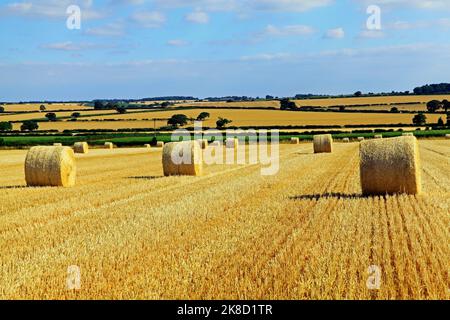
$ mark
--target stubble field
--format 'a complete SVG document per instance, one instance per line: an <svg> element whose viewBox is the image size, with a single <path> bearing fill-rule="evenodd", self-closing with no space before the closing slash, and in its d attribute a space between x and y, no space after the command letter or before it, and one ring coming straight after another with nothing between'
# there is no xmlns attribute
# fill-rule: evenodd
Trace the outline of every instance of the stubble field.
<svg viewBox="0 0 450 320"><path fill-rule="evenodd" d="M297 146L281 145L280 171L276 176L261 177L259 165L235 166L217 165L207 166L203 177L162 177L161 151L157 149L94 150L87 156L78 156L78 182L75 188L24 188L23 164L26 151L0 150L0 190L2 194L0 205L0 298L112 299L341 299L448 299L449 275L450 142L442 140L420 142L425 195L419 196L362 197L360 193L358 165L358 143L337 144L334 154L313 155L310 143ZM70 291L66 289L67 268L73 264L81 268L81 291ZM366 283L369 276L367 270L370 265L380 266L381 286L379 290L368 290Z"/></svg>

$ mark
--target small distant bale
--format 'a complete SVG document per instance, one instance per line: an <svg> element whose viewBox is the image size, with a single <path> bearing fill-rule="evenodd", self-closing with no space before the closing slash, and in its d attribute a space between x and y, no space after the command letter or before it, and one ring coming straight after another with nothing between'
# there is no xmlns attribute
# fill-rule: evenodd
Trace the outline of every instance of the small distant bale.
<svg viewBox="0 0 450 320"><path fill-rule="evenodd" d="M363 137L358 137L357 140L360 141L360 142L365 140L365 138Z"/></svg>
<svg viewBox="0 0 450 320"><path fill-rule="evenodd" d="M313 137L314 153L332 153L333 139L331 134L327 134L325 135L316 135Z"/></svg>
<svg viewBox="0 0 450 320"><path fill-rule="evenodd" d="M164 142L160 141L158 141L156 145L157 148L163 148L164 146Z"/></svg>
<svg viewBox="0 0 450 320"><path fill-rule="evenodd" d="M105 142L104 147L107 149L114 149L114 144L111 142Z"/></svg>
<svg viewBox="0 0 450 320"><path fill-rule="evenodd" d="M291 137L290 143L293 144L299 144L300 142L299 138L293 137Z"/></svg>
<svg viewBox="0 0 450 320"><path fill-rule="evenodd" d="M64 146L61 144L63 143L54 143L53 146L58 147Z"/></svg>
<svg viewBox="0 0 450 320"><path fill-rule="evenodd" d="M25 161L25 178L27 185L32 187L37 186L71 187L75 185L76 179L76 165L74 152L72 148L68 147L62 147L52 146L48 147L41 146L37 147L32 147L28 152Z"/></svg>
<svg viewBox="0 0 450 320"><path fill-rule="evenodd" d="M78 142L74 144L74 148L73 148L75 153L83 154L87 154L89 151L89 146L87 142Z"/></svg>
<svg viewBox="0 0 450 320"><path fill-rule="evenodd" d="M202 150L200 144L195 141L186 141L184 142L172 142L164 145L162 156L163 170L165 176L178 176L183 175L194 176L198 176L202 175L203 165Z"/></svg>
<svg viewBox="0 0 450 320"><path fill-rule="evenodd" d="M364 195L380 195L404 193L413 195L421 193L421 172L419 150L417 139L409 136L380 140L371 140L365 141L360 144L360 174L362 191Z"/></svg>
<svg viewBox="0 0 450 320"><path fill-rule="evenodd" d="M375 134L374 139L383 139L383 136L381 135L376 135Z"/></svg>
<svg viewBox="0 0 450 320"><path fill-rule="evenodd" d="M228 148L236 148L234 149L238 148L239 144L239 140L236 138L227 138L225 144L227 149Z"/></svg>
<svg viewBox="0 0 450 320"><path fill-rule="evenodd" d="M414 134L409 132L407 133L403 133L402 136L414 136Z"/></svg>
<svg viewBox="0 0 450 320"><path fill-rule="evenodd" d="M144 147L147 148L151 148L151 145L149 144L145 144Z"/></svg>
<svg viewBox="0 0 450 320"><path fill-rule="evenodd" d="M350 139L348 138L343 138L342 142L343 141L345 143L349 143L350 141Z"/></svg>

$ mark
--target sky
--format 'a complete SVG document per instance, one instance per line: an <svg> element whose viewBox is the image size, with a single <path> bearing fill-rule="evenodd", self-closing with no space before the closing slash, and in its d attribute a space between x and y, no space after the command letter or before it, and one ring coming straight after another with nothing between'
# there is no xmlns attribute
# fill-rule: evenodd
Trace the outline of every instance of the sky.
<svg viewBox="0 0 450 320"><path fill-rule="evenodd" d="M147 97L177 95L203 97L236 95L259 96L271 95L280 97L301 94L350 94L356 91L375 92L406 91L428 83L450 82L450 0L95 0L0 0L0 101L123 99L137 99Z"/></svg>

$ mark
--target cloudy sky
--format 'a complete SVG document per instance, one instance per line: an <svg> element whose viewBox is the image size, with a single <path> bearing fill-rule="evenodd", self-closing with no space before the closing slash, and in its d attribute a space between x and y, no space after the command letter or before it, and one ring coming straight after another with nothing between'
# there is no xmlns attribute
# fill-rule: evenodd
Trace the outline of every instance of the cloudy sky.
<svg viewBox="0 0 450 320"><path fill-rule="evenodd" d="M268 94L279 96L289 96L301 93L333 94L374 91L411 90L416 86L428 83L450 82L450 0L185 0L1 0L0 5L0 101L35 100L76 100L102 98L137 98L168 95L191 95L199 97L234 95L264 96ZM68 8L74 4L81 9L81 29L67 28ZM376 22L366 10L376 4L381 10L381 29L374 28Z"/></svg>

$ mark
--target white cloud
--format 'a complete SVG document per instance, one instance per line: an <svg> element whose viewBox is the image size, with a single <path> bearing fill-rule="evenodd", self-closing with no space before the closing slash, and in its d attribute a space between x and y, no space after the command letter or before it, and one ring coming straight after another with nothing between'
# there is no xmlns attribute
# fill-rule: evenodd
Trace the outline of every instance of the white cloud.
<svg viewBox="0 0 450 320"><path fill-rule="evenodd" d="M184 40L178 39L175 39L167 41L167 45L171 46L178 47L188 46L189 44L190 43Z"/></svg>
<svg viewBox="0 0 450 320"><path fill-rule="evenodd" d="M331 29L326 32L324 36L325 38L330 39L341 39L345 37L345 32L343 28L341 27L339 28Z"/></svg>
<svg viewBox="0 0 450 320"><path fill-rule="evenodd" d="M200 10L196 10L196 11L190 13L185 16L186 21L193 23L201 24L205 24L209 23L209 15L205 12Z"/></svg>
<svg viewBox="0 0 450 320"><path fill-rule="evenodd" d="M90 35L99 36L111 36L109 37L121 36L125 35L125 31L124 24L120 22L114 22L116 23L112 23L99 27L95 27L87 29L86 34Z"/></svg>
<svg viewBox="0 0 450 320"><path fill-rule="evenodd" d="M160 12L156 11L141 11L135 13L131 15L130 19L134 22L145 28L158 28L162 26L166 21L166 19L165 15Z"/></svg>
<svg viewBox="0 0 450 320"><path fill-rule="evenodd" d="M277 27L272 25L268 25L265 29L262 35L271 36L304 36L309 35L314 33L315 31L312 27L304 25L292 25L280 27Z"/></svg>
<svg viewBox="0 0 450 320"><path fill-rule="evenodd" d="M11 15L37 18L66 18L67 16L66 10L71 5L78 5L82 10L82 19L99 19L104 17L104 14L92 8L93 4L93 0L43 0L39 1L25 1L9 3L2 7L0 7L0 13L7 15Z"/></svg>
<svg viewBox="0 0 450 320"><path fill-rule="evenodd" d="M41 48L46 49L62 51L77 51L88 50L97 49L112 48L115 46L107 45L103 45L91 43L84 43L76 44L70 41L66 41L68 42L62 42L46 44L40 46Z"/></svg>
<svg viewBox="0 0 450 320"><path fill-rule="evenodd" d="M450 9L450 0L365 0L363 3L366 5L377 5L389 7L398 6L404 6L409 8L413 7L413 8L429 10L433 10Z"/></svg>

